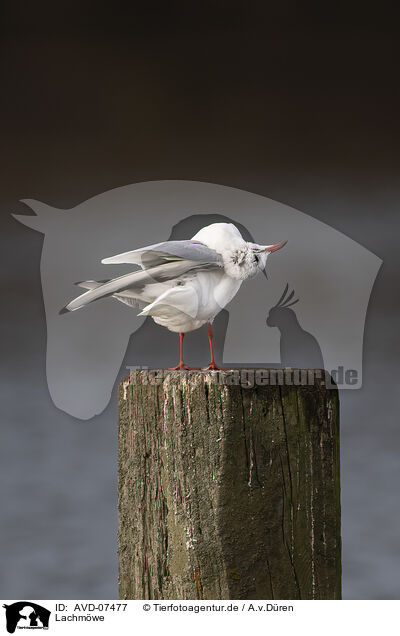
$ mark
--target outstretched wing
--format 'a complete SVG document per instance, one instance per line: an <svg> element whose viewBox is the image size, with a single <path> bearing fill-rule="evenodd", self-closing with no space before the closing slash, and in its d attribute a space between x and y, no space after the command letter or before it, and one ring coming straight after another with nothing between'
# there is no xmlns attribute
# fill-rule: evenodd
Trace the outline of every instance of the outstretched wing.
<svg viewBox="0 0 400 636"><path fill-rule="evenodd" d="M149 304L151 295L150 288L155 287L158 291L160 287L165 291L164 283L173 285L180 280L184 280L195 272L216 269L220 269L221 264L213 262L199 262L182 259L168 262L150 269L139 270L96 285L96 281L89 281L79 284L90 289L67 304L59 313L77 310L96 300L109 296L113 296L122 302L131 305L141 307L142 303ZM133 303L135 299L140 302Z"/></svg>
<svg viewBox="0 0 400 636"><path fill-rule="evenodd" d="M173 261L188 261L208 263L222 264L221 256L215 251L207 247L201 242L190 240L182 240L180 241L167 241L117 255L102 260L102 264L114 264L127 263L140 265L144 269L148 269Z"/></svg>

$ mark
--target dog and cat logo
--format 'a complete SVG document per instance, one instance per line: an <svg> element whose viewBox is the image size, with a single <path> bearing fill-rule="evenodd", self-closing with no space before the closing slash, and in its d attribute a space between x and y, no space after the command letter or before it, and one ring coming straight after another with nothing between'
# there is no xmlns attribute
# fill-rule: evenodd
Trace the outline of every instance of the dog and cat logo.
<svg viewBox="0 0 400 636"><path fill-rule="evenodd" d="M3 606L6 611L6 627L8 632L12 634L14 633L16 629L48 629L50 616L51 612L47 609L35 603L28 601L20 601L9 605L4 604Z"/></svg>

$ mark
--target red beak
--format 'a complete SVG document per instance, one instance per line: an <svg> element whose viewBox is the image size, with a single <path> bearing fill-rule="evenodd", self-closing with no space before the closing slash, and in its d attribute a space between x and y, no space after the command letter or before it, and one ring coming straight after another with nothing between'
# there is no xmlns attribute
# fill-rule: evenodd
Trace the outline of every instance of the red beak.
<svg viewBox="0 0 400 636"><path fill-rule="evenodd" d="M285 246L288 241L287 240L273 245L268 246L263 250L270 253L277 251L283 247Z"/></svg>

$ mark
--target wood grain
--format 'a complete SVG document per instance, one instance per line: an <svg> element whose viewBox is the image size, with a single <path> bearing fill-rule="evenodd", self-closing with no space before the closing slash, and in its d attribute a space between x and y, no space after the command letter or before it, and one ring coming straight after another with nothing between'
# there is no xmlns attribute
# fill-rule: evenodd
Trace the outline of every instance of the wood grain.
<svg viewBox="0 0 400 636"><path fill-rule="evenodd" d="M341 595L340 487L339 458L339 403L337 388L326 388L323 380L304 386L257 386L246 388L231 383L230 372L170 372L159 382L149 381L148 371L133 371L119 388L119 591L121 599L339 599Z"/></svg>

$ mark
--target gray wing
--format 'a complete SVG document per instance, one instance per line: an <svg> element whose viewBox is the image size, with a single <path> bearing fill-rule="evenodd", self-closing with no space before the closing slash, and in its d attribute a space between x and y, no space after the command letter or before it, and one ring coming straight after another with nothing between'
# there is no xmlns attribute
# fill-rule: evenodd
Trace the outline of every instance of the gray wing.
<svg viewBox="0 0 400 636"><path fill-rule="evenodd" d="M77 310L96 300L109 296L113 296L120 301L133 306L141 306L148 303L146 287L156 284L174 281L198 271L203 271L221 268L221 264L213 262L198 262L182 259L168 262L150 269L139 270L102 283L94 281L85 281L79 285L89 290L67 304L60 313ZM134 299L138 302L133 303Z"/></svg>
<svg viewBox="0 0 400 636"><path fill-rule="evenodd" d="M179 241L168 241L156 244L135 250L119 254L102 260L102 264L111 264L128 263L140 265L144 269L149 269L168 262L182 260L207 263L218 263L222 265L221 256L215 251L207 247L201 242L190 240L183 240Z"/></svg>

